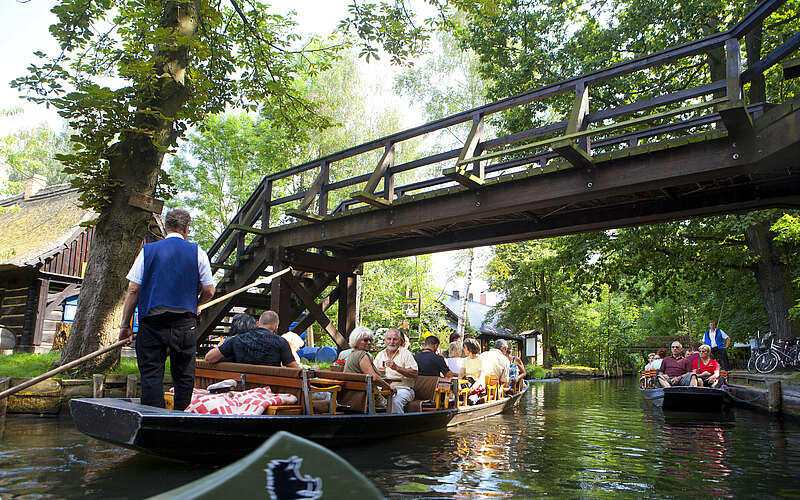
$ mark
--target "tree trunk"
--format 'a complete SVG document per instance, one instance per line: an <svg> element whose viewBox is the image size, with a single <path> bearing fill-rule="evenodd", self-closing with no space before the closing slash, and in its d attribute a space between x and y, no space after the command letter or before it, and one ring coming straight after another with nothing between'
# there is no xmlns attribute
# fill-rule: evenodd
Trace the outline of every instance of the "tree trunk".
<svg viewBox="0 0 800 500"><path fill-rule="evenodd" d="M461 305L461 309L457 325L457 332L463 339L467 318L467 302L472 279L472 271L474 256L474 249L470 248L468 252L469 259L468 260L468 267L465 281L465 285Z"/></svg>
<svg viewBox="0 0 800 500"><path fill-rule="evenodd" d="M174 143L176 136L172 119L159 118L150 113L138 115L135 129L148 132L125 132L105 156L109 162L109 177L116 186L111 193L110 203L99 218L94 235L74 322L60 361L63 364L116 341L122 305L127 284L125 277L142 243L151 214L127 204L127 200L132 192L154 195L160 169L166 148ZM189 51L186 42L194 34L199 22L200 0L195 0L190 3L166 2L159 24L160 28L171 28L183 43L159 47L153 55L153 81L138 88L144 97L140 109L157 109L166 117L175 117L186 101L188 94L183 82L188 62ZM78 368L78 373L90 373L107 370L119 361L120 351L116 350L101 357L97 357Z"/></svg>
<svg viewBox="0 0 800 500"><path fill-rule="evenodd" d="M774 241L774 235L770 230L770 224L766 222L760 222L746 229L745 234L748 248L758 256L758 261L754 272L761 291L763 303L768 315L771 330L779 338L790 338L800 335L800 327L797 320L793 321L789 320L789 311L796 301L796 297L782 247Z"/></svg>

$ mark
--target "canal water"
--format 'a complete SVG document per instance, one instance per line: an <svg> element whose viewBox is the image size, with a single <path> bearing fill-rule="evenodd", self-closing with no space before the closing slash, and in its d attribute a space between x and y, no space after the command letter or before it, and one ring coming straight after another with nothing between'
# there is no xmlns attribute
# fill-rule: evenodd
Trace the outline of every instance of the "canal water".
<svg viewBox="0 0 800 500"><path fill-rule="evenodd" d="M783 421L738 407L726 415L666 414L643 401L632 379L535 383L518 407L502 415L451 429L336 450L392 498L645 498L800 498L800 425L795 421ZM0 498L144 498L205 475L210 467L173 462L145 456L88 438L77 432L69 420L8 417L0 442Z"/></svg>

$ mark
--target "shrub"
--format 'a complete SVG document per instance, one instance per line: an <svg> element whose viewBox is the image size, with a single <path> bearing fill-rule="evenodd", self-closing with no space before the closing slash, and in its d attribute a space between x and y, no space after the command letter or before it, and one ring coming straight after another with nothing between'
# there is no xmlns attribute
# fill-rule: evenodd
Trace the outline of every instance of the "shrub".
<svg viewBox="0 0 800 500"><path fill-rule="evenodd" d="M552 377L552 371L544 369L541 365L535 364L526 365L526 373L528 374L528 378L535 379L543 379Z"/></svg>

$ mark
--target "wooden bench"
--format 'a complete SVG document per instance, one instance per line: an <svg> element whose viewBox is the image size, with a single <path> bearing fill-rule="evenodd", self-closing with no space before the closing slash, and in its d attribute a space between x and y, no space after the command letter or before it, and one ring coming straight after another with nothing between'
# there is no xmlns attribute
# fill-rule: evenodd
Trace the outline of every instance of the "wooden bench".
<svg viewBox="0 0 800 500"><path fill-rule="evenodd" d="M657 375L658 371L654 369L643 370L640 380L640 385L643 389L656 388L657 386Z"/></svg>
<svg viewBox="0 0 800 500"><path fill-rule="evenodd" d="M392 396L391 391L378 388L373 385L372 376L358 373L348 373L329 370L318 370L314 372L316 377L330 381L336 381L340 388L337 393L338 406L346 408L352 412L372 414L376 413L375 399L377 395L383 395L387 397L387 412L391 412Z"/></svg>
<svg viewBox="0 0 800 500"><path fill-rule="evenodd" d="M222 362L218 363L210 363L198 360L196 363L195 386L199 388L206 388L210 385L222 380L231 379L238 381L240 390L245 390L257 387L269 386L273 393L286 393L294 395L298 400L298 405L281 405L267 408L264 414L312 414L313 410L309 394L308 371L298 368L279 367Z"/></svg>

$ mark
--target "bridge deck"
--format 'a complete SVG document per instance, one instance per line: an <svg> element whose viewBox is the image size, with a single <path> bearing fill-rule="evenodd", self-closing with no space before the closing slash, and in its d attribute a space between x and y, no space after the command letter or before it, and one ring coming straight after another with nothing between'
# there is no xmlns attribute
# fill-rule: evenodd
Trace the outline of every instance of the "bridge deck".
<svg viewBox="0 0 800 500"><path fill-rule="evenodd" d="M225 273L218 289L221 294L249 283L271 267L292 265L298 270L257 293L248 293L209 309L201 319L201 331L208 335L234 305L278 310L285 328L305 310L300 330L317 321L340 343L354 325L355 281L360 262L429 252L774 207L800 208L800 100L778 104L746 104L741 94L744 85L791 55L800 45L800 33L790 38L745 70L740 59L740 38L783 5L783 0L765 0L729 31L512 97L385 137L265 177L208 253L215 268ZM614 107L589 112L590 89L606 81L712 52L724 51L727 62L725 78ZM563 94L571 95L575 103L566 119L502 137L484 137L484 120L490 115ZM462 124L471 127L463 146L396 165L396 145ZM368 156L376 162L373 171L336 180L338 163ZM323 314L336 301L341 313L336 326ZM309 187L293 193L288 186L313 178ZM335 281L335 290L316 302Z"/></svg>

